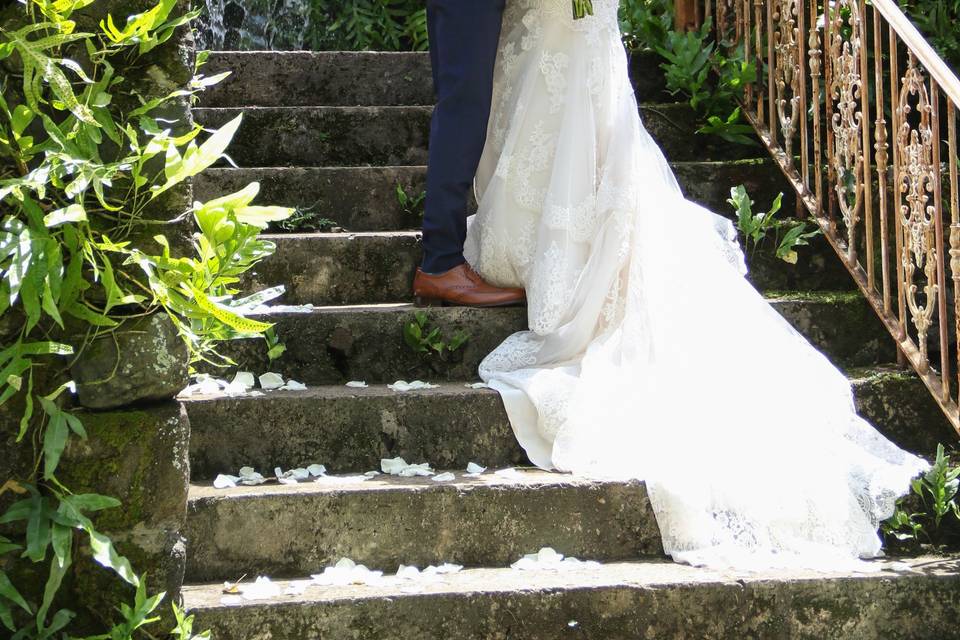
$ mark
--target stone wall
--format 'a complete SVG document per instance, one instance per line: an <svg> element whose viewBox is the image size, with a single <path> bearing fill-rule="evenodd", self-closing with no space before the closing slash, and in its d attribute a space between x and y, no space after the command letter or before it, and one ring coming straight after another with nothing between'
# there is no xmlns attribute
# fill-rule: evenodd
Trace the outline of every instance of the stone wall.
<svg viewBox="0 0 960 640"><path fill-rule="evenodd" d="M171 399L106 411L87 411L78 413L90 437L84 441L72 437L56 475L63 484L76 493L98 493L118 498L124 506L95 513L94 523L115 541L118 551L128 557L137 573L146 572L149 593L165 590L168 595L159 612L170 618L170 601L179 597L185 563L185 548L181 533L185 524L189 466L189 425L182 405ZM132 601L133 589L91 559L85 535L78 533L75 539L80 541L73 568L62 588L60 605L78 612L80 618L71 630L104 631L99 621L115 619L118 604ZM144 98L163 95L187 84L193 73L195 47L190 27L181 27L172 38L139 60L134 68L118 68L115 73L125 77ZM10 479L29 480L38 458L38 443L33 432L19 445L15 441L24 402L17 396L0 409L0 485ZM156 0L98 0L74 16L78 31L99 31L99 23L109 12L120 25L123 17L149 9ZM47 566L18 561L14 567L8 554L6 569L29 601L40 602ZM148 217L171 220L188 209L192 200L191 184L185 183L158 200ZM189 100L183 98L158 115L178 122L175 129L186 132L192 125ZM14 2L0 10L0 24L10 29L23 22L23 6ZM186 245L192 227L187 223L163 230L176 250ZM0 316L0 341L7 342L19 328L13 310ZM55 362L41 370L35 369L36 390L53 388ZM155 226L133 236L134 242L144 241L158 232ZM8 492L0 496L0 513L17 497ZM190 9L189 0L178 0L177 13ZM0 528L0 533L11 535L18 530L7 525Z"/></svg>

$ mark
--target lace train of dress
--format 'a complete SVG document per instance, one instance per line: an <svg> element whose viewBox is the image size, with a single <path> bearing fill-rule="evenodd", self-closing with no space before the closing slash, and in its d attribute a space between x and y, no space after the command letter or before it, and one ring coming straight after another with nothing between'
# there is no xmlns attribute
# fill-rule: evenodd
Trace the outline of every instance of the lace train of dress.
<svg viewBox="0 0 960 640"><path fill-rule="evenodd" d="M678 562L745 569L790 566L830 569L865 565L856 559L880 554L877 526L925 463L893 445L855 414L848 380L771 308L745 279L743 260L731 222L685 200L662 153L641 124L618 31L616 0L594 0L595 16L573 22L569 0L508 0L501 38L487 141L476 182L479 210L470 223L465 256L491 283L527 288L529 330L511 336L482 362L480 376L501 394L515 432L532 461L540 467L606 477L642 479L646 482L666 550Z"/></svg>

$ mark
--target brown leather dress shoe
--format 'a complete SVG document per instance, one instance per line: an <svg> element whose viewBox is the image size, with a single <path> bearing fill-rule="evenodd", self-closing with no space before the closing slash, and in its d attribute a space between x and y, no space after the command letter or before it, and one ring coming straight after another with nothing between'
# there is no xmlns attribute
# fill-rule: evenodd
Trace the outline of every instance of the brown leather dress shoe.
<svg viewBox="0 0 960 640"><path fill-rule="evenodd" d="M508 306L522 304L525 300L525 292L518 288L500 288L489 284L467 264L465 263L441 274L429 275L418 268L413 285L415 302L418 307L452 305L456 306L489 307Z"/></svg>

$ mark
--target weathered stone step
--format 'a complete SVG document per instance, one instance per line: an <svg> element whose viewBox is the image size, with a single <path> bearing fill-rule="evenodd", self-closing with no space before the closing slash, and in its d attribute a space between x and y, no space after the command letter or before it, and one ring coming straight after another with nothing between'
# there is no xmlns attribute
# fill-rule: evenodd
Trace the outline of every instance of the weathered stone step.
<svg viewBox="0 0 960 640"><path fill-rule="evenodd" d="M296 485L267 485L220 490L204 485L191 486L186 533L188 548L187 581L238 580L242 575L299 576L315 573L345 557L373 568L395 571L399 564L422 566L450 562L467 566L506 566L524 554L548 545L565 554L607 561L662 555L659 530L642 482L602 482L531 469L518 472L518 478L505 478L490 471L473 479L458 471L456 481L437 482L429 478L398 478L382 475L366 481L325 479L323 483L306 482Z"/></svg>
<svg viewBox="0 0 960 640"><path fill-rule="evenodd" d="M341 305L384 303L410 300L412 281L421 256L420 234L416 232L268 234L263 237L277 243L276 253L262 262L249 274L245 284L246 290L253 291L283 282L287 290L282 300L287 304ZM806 290L835 290L853 287L852 281L824 238L816 238L811 245L800 249L798 264L791 265L772 255L772 249L748 253L749 279L761 290L781 290L802 288Z"/></svg>
<svg viewBox="0 0 960 640"><path fill-rule="evenodd" d="M487 389L472 389L459 382L441 384L435 389L397 393L380 384L361 389L338 386L311 387L301 392L271 391L262 396L224 397L186 400L185 404L191 425L191 476L196 481L212 480L218 473L234 473L246 464L268 472L278 465L285 469L320 463L337 473L361 472L377 468L381 458L402 457L411 462L427 461L438 468L463 469L472 461L495 469L528 462L516 441L497 393ZM859 413L900 446L925 455L934 452L938 442L950 442L954 432L915 374L892 368L876 367L849 372Z"/></svg>
<svg viewBox="0 0 960 640"><path fill-rule="evenodd" d="M300 107L201 108L193 109L194 120L206 127L218 128L243 111L244 119L229 149L229 155L238 165L246 167L299 166L424 165L427 160L427 147L432 106L371 106L337 107L310 106ZM641 105L641 112L648 131L671 160L700 160L738 158L759 154L757 149L740 145L717 144L705 138L693 138L697 119L689 106L684 104Z"/></svg>
<svg viewBox="0 0 960 640"><path fill-rule="evenodd" d="M615 563L569 571L471 569L419 587L395 583L382 586L310 587L300 595L284 595L266 600L223 603L222 584L186 586L183 591L186 610L196 615L195 628L212 630L217 640L249 640L254 629L257 638L276 640L315 640L321 638L408 640L412 637L470 640L589 638L623 640L642 638L695 638L703 640L753 639L758 640L873 640L880 638L919 640L956 637L956 612L960 606L960 575L956 558L912 558L903 565L890 561L876 561L883 570L876 573L849 573L819 574L797 570L760 573L718 572L665 562ZM293 585L284 580L278 584L284 592Z"/></svg>
<svg viewBox="0 0 960 640"><path fill-rule="evenodd" d="M316 222L323 219L351 231L386 231L419 229L422 223L422 208L411 210L402 206L397 197L397 185L414 198L425 191L426 166L395 166L391 167L301 167L211 168L195 177L194 192L196 199L205 200L240 190L253 180L261 184L259 202L295 207L306 225L305 230L317 230ZM779 192L785 192L783 215L793 213L795 200L779 169L771 161L762 159L718 162L696 161L670 163L687 197L713 211L733 215L727 201L732 187L743 183L759 208L766 210Z"/></svg>
<svg viewBox="0 0 960 640"><path fill-rule="evenodd" d="M392 382L398 379L465 380L475 377L480 360L510 334L526 329L526 310L522 308L485 309L467 308L436 308L425 310L428 326L441 328L444 341L449 341L459 332L467 333L469 340L444 361L422 356L404 342L404 326L414 320L414 307L405 303L341 307L322 307L299 311L283 310L260 316L261 320L276 323L277 332L288 348L273 364L267 361L263 340L235 340L223 345L221 352L231 357L243 368L258 372L273 370L308 384L329 384L362 379L371 382ZM837 363L854 366L890 361L891 344L886 332L863 298L857 293L776 294L770 303L802 333Z"/></svg>
<svg viewBox="0 0 960 640"><path fill-rule="evenodd" d="M285 106L433 105L434 98L429 56L426 52L402 52L216 51L210 53L204 72L208 76L227 71L232 72L230 76L201 95L202 105L208 107ZM661 59L655 54L635 54L631 61L631 71L638 100L644 101L662 99L664 95L664 78L659 66Z"/></svg>

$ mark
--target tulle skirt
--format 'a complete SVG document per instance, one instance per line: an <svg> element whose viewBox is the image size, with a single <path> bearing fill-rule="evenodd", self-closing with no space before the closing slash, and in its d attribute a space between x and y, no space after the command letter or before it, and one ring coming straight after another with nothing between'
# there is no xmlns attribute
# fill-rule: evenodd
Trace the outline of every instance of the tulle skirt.
<svg viewBox="0 0 960 640"><path fill-rule="evenodd" d="M685 199L666 160L641 123L619 35L616 0L594 0L595 16L572 21L569 0L508 0L498 58L488 137L476 182L479 210L470 223L465 256L491 283L527 288L529 330L511 336L481 363L480 376L501 394L517 438L533 462L540 467L609 478L645 480L668 554L679 562L744 569L789 566L830 569L867 566L857 560L880 554L878 526L926 463L896 447L856 414L847 378L770 307L746 279L743 258L731 222Z"/></svg>

